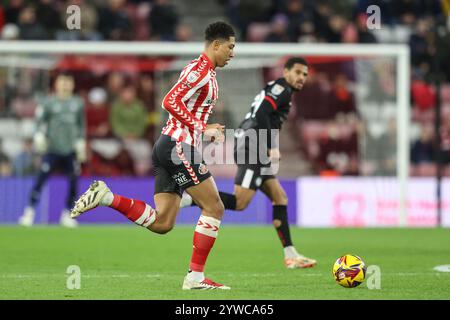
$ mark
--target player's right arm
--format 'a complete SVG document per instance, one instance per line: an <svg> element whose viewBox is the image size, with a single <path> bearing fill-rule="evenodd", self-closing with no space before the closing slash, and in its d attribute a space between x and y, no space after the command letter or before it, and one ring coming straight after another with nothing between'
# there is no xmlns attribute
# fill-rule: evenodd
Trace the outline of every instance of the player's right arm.
<svg viewBox="0 0 450 320"><path fill-rule="evenodd" d="M267 144L268 156L272 161L279 160L281 157L278 144L278 133L279 127L274 127L272 124L272 117L283 104L288 103L290 98L288 93L284 90L279 91L272 90L268 91L263 91L259 97L259 103L254 107L253 114L257 122L258 130L267 130Z"/></svg>
<svg viewBox="0 0 450 320"><path fill-rule="evenodd" d="M194 69L182 76L165 97L163 100L162 107L167 111L175 118L187 127L191 131L200 130L200 132L204 132L206 128L205 124L200 120L198 119L188 110L184 101L188 100L191 96L209 81L209 76L207 70L197 71Z"/></svg>
<svg viewBox="0 0 450 320"><path fill-rule="evenodd" d="M35 150L39 153L45 153L47 150L47 142L46 133L49 117L46 106L46 102L42 101L37 107L35 113L35 133L33 137L33 142Z"/></svg>

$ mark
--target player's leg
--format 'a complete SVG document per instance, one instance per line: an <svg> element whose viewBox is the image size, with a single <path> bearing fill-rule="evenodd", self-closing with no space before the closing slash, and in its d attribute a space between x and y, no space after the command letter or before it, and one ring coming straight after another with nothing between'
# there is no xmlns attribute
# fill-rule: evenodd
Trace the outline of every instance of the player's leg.
<svg viewBox="0 0 450 320"><path fill-rule="evenodd" d="M19 220L18 224L25 226L32 226L34 222L35 214L35 205L39 202L41 194L42 189L45 183L48 179L50 175L51 171L55 164L57 160L56 155L48 153L43 156L41 165L35 181L33 185L28 204L25 208L23 213Z"/></svg>
<svg viewBox="0 0 450 320"><path fill-rule="evenodd" d="M315 266L316 260L305 257L297 252L292 242L289 225L287 211L288 199L284 189L275 177L271 177L262 183L261 189L269 198L272 202L273 208L273 224L277 232L277 234L284 248L285 263L288 268L305 268Z"/></svg>
<svg viewBox="0 0 450 320"><path fill-rule="evenodd" d="M156 210L146 203L140 200L130 198L117 194L112 193L108 186L102 181L95 181L91 184L89 189L79 198L71 212L71 217L76 218L81 214L98 206L107 206L119 212L136 224L144 227L156 233L163 234L167 233L173 228L178 210L181 197L179 188L164 169L160 167L155 167L155 194L154 198Z"/></svg>
<svg viewBox="0 0 450 320"><path fill-rule="evenodd" d="M209 177L198 184L197 184L186 189L187 193L191 196L201 209L201 213L194 232L193 243L193 250L188 273L183 284L183 289L187 290L192 289L229 289L229 287L216 283L205 277L203 271L209 254L216 240L224 211L224 207L219 195L217 188L212 176Z"/></svg>
<svg viewBox="0 0 450 320"><path fill-rule="evenodd" d="M172 229L179 206L180 197L181 192L179 187L172 177L171 173L162 165L169 160L164 158L169 151L164 139L159 138L155 144L152 157L154 166L155 180L155 200L156 210L146 203L140 200L129 198L113 193L103 181L94 181L89 188L77 201L71 212L71 217L76 218L81 214L98 206L108 206L122 214L131 221L152 231L162 234L166 233Z"/></svg>
<svg viewBox="0 0 450 320"><path fill-rule="evenodd" d="M234 188L234 194L236 198L236 210L239 211L246 209L256 193L256 190L251 189L242 187L241 185L235 185Z"/></svg>
<svg viewBox="0 0 450 320"><path fill-rule="evenodd" d="M219 191L219 195L224 205L225 209L230 210L242 211L247 207L254 196L258 187L257 184L258 181L255 175L255 168L251 168L247 166L239 165L235 179L234 194ZM180 205L181 208L189 206L198 206L189 194L185 193L182 198Z"/></svg>
<svg viewBox="0 0 450 320"><path fill-rule="evenodd" d="M230 210L237 210L236 207L236 198L235 194L219 191L219 196L222 201L225 208L225 209ZM193 200L191 196L186 192L182 194L182 198L180 204L180 208L181 208L192 206L198 206Z"/></svg>
<svg viewBox="0 0 450 320"><path fill-rule="evenodd" d="M77 188L78 177L81 169L79 164L76 160L75 154L71 154L62 158L62 167L67 177L69 186L67 195L65 208L62 211L60 217L60 224L65 227L73 228L78 226L78 222L70 217L70 210L76 200Z"/></svg>
<svg viewBox="0 0 450 320"><path fill-rule="evenodd" d="M172 176L179 186L187 191L187 192L201 208L201 214L194 231L193 242L193 249L188 273L184 280L182 288L185 290L198 289L202 290L207 289L229 289L229 287L223 285L212 281L204 276L203 270L208 256L214 244L217 237L224 210L223 204L219 196L216 185L201 156L195 148L184 143L176 142L172 151L171 159L174 159L173 163L177 163L174 170L171 170Z"/></svg>

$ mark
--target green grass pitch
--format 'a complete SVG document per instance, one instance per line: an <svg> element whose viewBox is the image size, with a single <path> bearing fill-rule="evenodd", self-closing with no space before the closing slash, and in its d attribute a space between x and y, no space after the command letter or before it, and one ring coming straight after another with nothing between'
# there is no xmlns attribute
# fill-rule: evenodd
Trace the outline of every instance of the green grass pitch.
<svg viewBox="0 0 450 320"><path fill-rule="evenodd" d="M13 226L0 226L0 299L251 299L450 299L450 274L433 270L436 265L450 265L450 233L448 229L308 229L292 228L293 241L301 252L318 260L316 268L288 270L284 267L281 246L271 226L243 226L223 225L206 267L206 275L214 280L232 286L232 291L181 291L182 281L187 269L192 247L193 226L180 225L167 235L157 235L135 225L124 226L83 226L74 230L57 227L38 226L30 229ZM357 288L346 289L336 284L331 275L332 265L339 256L348 253L356 254L362 257L368 265L379 265L381 272L381 289L369 290L365 282ZM67 289L67 268L71 265L78 265L81 271L81 288L72 290Z"/></svg>

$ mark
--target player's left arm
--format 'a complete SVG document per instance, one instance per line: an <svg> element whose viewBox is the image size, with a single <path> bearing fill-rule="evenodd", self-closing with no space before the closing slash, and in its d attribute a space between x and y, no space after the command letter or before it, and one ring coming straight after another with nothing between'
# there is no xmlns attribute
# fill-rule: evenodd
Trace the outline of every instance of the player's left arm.
<svg viewBox="0 0 450 320"><path fill-rule="evenodd" d="M291 96L289 92L284 88L280 85L276 84L268 93L267 91L264 101L270 104L272 108L272 113L277 113L281 108L285 108L290 102ZM267 146L269 157L272 161L275 160L280 160L281 156L279 149L279 135L280 127L273 123L272 117L268 117L269 125L267 126L269 135L267 141Z"/></svg>
<svg viewBox="0 0 450 320"><path fill-rule="evenodd" d="M78 135L74 147L77 160L82 163L86 161L87 157L86 142L86 123L85 106L84 101L80 98L79 102L80 106L77 113L77 120L76 124L78 129Z"/></svg>
<svg viewBox="0 0 450 320"><path fill-rule="evenodd" d="M44 154L47 150L48 146L46 133L47 133L48 122L50 116L47 110L47 99L42 99L39 103L35 111L35 130L33 138L33 145L36 152L40 154Z"/></svg>

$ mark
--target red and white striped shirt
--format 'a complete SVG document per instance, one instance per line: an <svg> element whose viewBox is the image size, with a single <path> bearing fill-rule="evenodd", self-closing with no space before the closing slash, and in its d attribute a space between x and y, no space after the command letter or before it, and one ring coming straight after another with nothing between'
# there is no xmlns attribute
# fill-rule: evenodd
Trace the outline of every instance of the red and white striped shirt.
<svg viewBox="0 0 450 320"><path fill-rule="evenodd" d="M162 108L168 111L170 115L165 127L162 130L162 134L170 136L177 141L181 141L194 146L198 146L201 133L205 130L208 119L217 100L218 94L218 85L216 79L216 74L213 64L203 52L198 58L192 61L183 69L177 82L163 99Z"/></svg>

